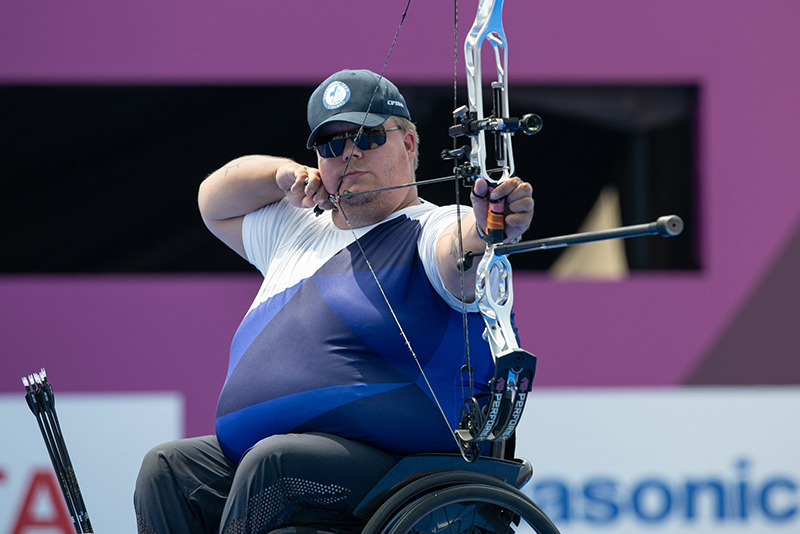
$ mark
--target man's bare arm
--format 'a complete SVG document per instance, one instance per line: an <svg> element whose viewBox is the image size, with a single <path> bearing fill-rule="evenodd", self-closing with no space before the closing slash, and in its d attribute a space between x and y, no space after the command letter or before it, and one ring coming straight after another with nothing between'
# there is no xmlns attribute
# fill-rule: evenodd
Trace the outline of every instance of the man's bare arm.
<svg viewBox="0 0 800 534"><path fill-rule="evenodd" d="M296 206L302 205L306 180L311 178L314 183L321 183L317 169L301 165L289 159L269 156L252 155L237 158L211 174L201 183L198 194L198 203L203 221L212 233L244 258L246 257L242 236L242 222L245 215L287 197Z"/></svg>

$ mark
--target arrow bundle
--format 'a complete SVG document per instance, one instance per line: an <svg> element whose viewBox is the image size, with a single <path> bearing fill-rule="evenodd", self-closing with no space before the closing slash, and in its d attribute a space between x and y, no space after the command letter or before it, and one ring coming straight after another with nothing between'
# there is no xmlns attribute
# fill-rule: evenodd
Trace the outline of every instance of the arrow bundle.
<svg viewBox="0 0 800 534"><path fill-rule="evenodd" d="M77 533L93 533L92 528L60 427L55 408L55 401L52 387L46 377L45 369L41 368L41 372L32 374L27 377L22 377L22 381L27 391L26 400L38 423L54 468L75 528Z"/></svg>

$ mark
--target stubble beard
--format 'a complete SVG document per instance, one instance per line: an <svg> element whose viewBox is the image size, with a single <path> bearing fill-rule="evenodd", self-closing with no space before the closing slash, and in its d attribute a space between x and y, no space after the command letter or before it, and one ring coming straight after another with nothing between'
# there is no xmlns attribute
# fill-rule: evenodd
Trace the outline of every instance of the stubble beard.
<svg viewBox="0 0 800 534"><path fill-rule="evenodd" d="M350 198L340 198L339 203L343 212L340 221L344 227L358 228L381 222L399 208L408 196L407 188L369 193L359 194ZM395 162L388 162L379 170L381 176L402 176L399 165ZM390 180L382 185L377 180L370 188L380 188L413 181L414 177L412 173L407 179ZM366 172L375 175L375 171L366 170L362 171L356 167L348 170L348 172ZM403 195L401 199L394 199L401 194ZM359 180L354 180L352 184L358 184Z"/></svg>
<svg viewBox="0 0 800 534"><path fill-rule="evenodd" d="M360 228L366 226L377 223L384 219L388 214L381 209L382 194L386 192L376 192L358 195L350 198L340 198L339 202L340 210L336 213L341 214L341 220L344 227Z"/></svg>

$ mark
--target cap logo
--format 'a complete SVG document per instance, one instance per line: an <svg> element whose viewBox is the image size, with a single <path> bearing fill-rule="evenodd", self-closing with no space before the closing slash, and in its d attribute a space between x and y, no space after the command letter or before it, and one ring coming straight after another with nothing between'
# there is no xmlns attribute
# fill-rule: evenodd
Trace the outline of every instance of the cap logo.
<svg viewBox="0 0 800 534"><path fill-rule="evenodd" d="M334 81L328 85L323 94L323 104L328 110L336 109L344 105L350 98L351 92L349 87L341 81Z"/></svg>

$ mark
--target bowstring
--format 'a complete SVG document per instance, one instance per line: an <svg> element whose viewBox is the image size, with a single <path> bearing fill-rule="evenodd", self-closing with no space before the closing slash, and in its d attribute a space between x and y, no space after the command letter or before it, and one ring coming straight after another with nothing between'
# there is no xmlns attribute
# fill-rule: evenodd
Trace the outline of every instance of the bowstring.
<svg viewBox="0 0 800 534"><path fill-rule="evenodd" d="M454 430L450 424L446 414L414 350L382 286L373 267L366 254L357 236L355 231L340 204L339 208L349 228L355 237L355 241L374 280L399 330L404 342L411 354L432 396L435 403L460 451L460 444Z"/></svg>
<svg viewBox="0 0 800 534"><path fill-rule="evenodd" d="M352 225L341 203L340 190L353 156L358 138L362 133L367 119L387 66L410 6L411 0L408 0L385 61L363 119L352 145L349 157L340 178L335 195L334 204L341 213L351 232L365 262L398 328L406 346L409 350L444 421L454 440L461 455L466 459L465 454L444 410L400 322L387 296L371 263L368 258ZM462 270L462 305L465 292ZM459 241L460 239L460 216L459 218ZM466 314L465 303L463 309Z"/></svg>
<svg viewBox="0 0 800 534"><path fill-rule="evenodd" d="M339 182L337 186L335 195L337 200L337 204L341 209L341 204L338 202L342 183L345 177L358 141L361 136L370 111L384 75L390 57L395 46L410 6L411 0L408 0L404 10L399 24L395 34L385 61L378 78L362 122L359 127L355 138L354 138L349 157L340 177Z"/></svg>
<svg viewBox="0 0 800 534"><path fill-rule="evenodd" d="M465 365L468 375L469 398L474 398L474 374L471 364L466 296L465 271L464 262L458 263L462 311L462 321L463 339L465 354ZM453 110L458 107L458 10L458 0L454 0L454 43L453 52L454 58L453 81ZM457 174L454 181L457 223L458 253L458 258L464 258L463 234L460 197L460 181ZM462 401L465 397L464 392L464 374L462 369L459 374L461 383ZM453 151L458 148L457 138L453 136ZM454 126L459 122L454 115Z"/></svg>

